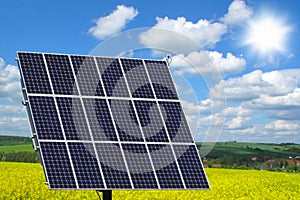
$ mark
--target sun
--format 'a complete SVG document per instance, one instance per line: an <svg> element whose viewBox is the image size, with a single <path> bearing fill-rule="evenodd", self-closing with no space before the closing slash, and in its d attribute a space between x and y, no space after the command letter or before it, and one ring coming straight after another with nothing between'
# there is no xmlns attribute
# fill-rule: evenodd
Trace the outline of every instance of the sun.
<svg viewBox="0 0 300 200"><path fill-rule="evenodd" d="M277 52L283 52L285 49L285 42L287 35L289 31L289 27L285 25L284 24L281 19L271 17L269 16L264 16L260 18L249 22L249 27L247 36L246 40L246 44L249 45L253 46L255 50L259 51L260 54L264 54L276 51Z"/></svg>

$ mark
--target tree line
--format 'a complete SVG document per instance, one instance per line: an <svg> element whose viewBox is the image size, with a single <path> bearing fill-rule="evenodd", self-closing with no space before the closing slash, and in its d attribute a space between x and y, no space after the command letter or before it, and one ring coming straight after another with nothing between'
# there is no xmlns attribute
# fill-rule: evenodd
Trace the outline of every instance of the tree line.
<svg viewBox="0 0 300 200"><path fill-rule="evenodd" d="M0 152L0 161L7 162L19 162L34 163L38 163L39 161L39 160L38 156L36 152L10 152L4 153L6 152Z"/></svg>

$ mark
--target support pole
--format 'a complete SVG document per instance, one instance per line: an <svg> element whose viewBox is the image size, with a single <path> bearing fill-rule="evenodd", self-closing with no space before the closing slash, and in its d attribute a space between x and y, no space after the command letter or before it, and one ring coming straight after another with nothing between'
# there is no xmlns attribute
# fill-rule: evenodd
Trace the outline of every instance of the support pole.
<svg viewBox="0 0 300 200"><path fill-rule="evenodd" d="M102 192L103 196L103 200L112 200L112 190L97 190L97 192L96 190L97 194L99 197L100 198L99 194L98 193L98 192Z"/></svg>
<svg viewBox="0 0 300 200"><path fill-rule="evenodd" d="M106 191L102 191L103 195L103 200L112 200L112 190L104 190Z"/></svg>

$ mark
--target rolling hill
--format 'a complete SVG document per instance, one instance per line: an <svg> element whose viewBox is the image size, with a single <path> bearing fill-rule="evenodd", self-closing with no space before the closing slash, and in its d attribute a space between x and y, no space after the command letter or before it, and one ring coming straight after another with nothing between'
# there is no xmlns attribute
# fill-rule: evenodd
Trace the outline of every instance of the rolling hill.
<svg viewBox="0 0 300 200"><path fill-rule="evenodd" d="M287 158L291 156L293 156L291 157L300 156L300 144L283 143L283 144L261 143L256 143L236 142L217 142L210 153L206 156L210 158L231 157L235 157L233 158L242 157L255 157L253 156L261 157L266 156L272 158ZM199 149L200 149L202 143L196 143Z"/></svg>
<svg viewBox="0 0 300 200"><path fill-rule="evenodd" d="M300 156L300 144L296 144L286 143L282 144L260 143L233 142L217 142L211 152L206 156L210 158L231 157L235 158L240 157L253 157L255 156L260 157L267 156L271 158L286 158L291 157ZM11 136L0 136L0 152L4 153L17 152L34 152L31 139L27 137ZM201 147L202 143L196 142L198 149Z"/></svg>

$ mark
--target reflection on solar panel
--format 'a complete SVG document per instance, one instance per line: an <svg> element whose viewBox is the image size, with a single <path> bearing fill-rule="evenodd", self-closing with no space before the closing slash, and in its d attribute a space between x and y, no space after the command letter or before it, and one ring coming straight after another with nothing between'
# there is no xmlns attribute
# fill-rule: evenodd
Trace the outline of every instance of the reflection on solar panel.
<svg viewBox="0 0 300 200"><path fill-rule="evenodd" d="M199 156L186 120L166 62L151 60L64 55L40 53L18 52L18 59L21 72L24 99L27 103L27 110L36 147L40 155L48 185L52 189L87 189L102 190L125 189L208 189L209 187Z"/></svg>

